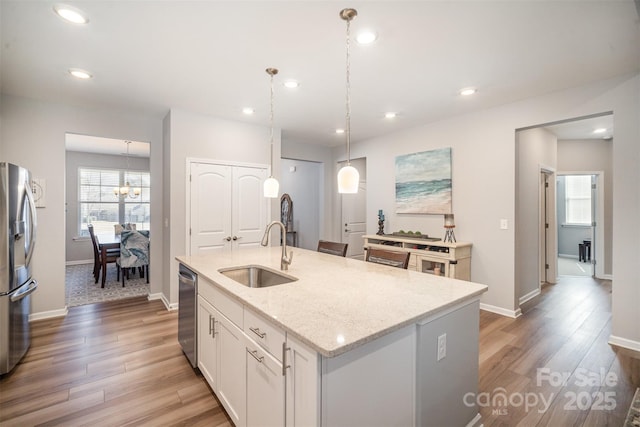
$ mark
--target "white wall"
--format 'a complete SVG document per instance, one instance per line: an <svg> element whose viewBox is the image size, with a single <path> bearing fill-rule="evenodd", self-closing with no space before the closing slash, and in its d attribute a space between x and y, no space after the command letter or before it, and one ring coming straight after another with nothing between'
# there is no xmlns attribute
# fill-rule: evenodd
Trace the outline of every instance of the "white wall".
<svg viewBox="0 0 640 427"><path fill-rule="evenodd" d="M538 256L528 257L516 250L514 228L516 200L515 133L517 129L609 111L614 111L615 143L613 147L614 177L613 224L613 268L616 278L613 288L613 336L629 340L640 348L640 312L637 308L640 297L640 289L637 285L637 266L640 261L640 247L636 244L640 239L640 147L640 74L624 76L534 98L382 136L352 145L352 157L366 157L368 171L368 207L367 232L374 233L377 229L375 214L380 207L388 213L387 230L420 229L435 235L443 234L443 216L394 214L394 160L397 155L443 147L452 147L453 165L453 210L456 221L455 233L458 240L472 242L472 280L489 285L489 290L482 298L483 306L514 315L518 309L515 269L516 262L525 264L538 262ZM509 230L499 230L499 220L508 219Z"/></svg>
<svg viewBox="0 0 640 427"><path fill-rule="evenodd" d="M161 121L154 118L105 109L89 109L2 95L0 102L0 115L2 122L0 133L2 160L18 164L30 169L35 177L46 179L46 207L37 209L38 229L34 255L34 277L41 283L32 300L32 312L35 318L65 313L65 136L66 132L151 142L151 155L150 166L152 181L151 235L161 236L162 174ZM161 239L151 239L151 265L161 265ZM160 292L161 270L151 268L151 293Z"/></svg>
<svg viewBox="0 0 640 427"><path fill-rule="evenodd" d="M165 249L163 279L163 291L170 305L175 306L178 302L177 272L178 264L174 257L187 254L186 192L187 188L187 180L186 169L187 159L209 159L228 162L246 163L269 166L270 159L269 128L216 118L200 114L192 113L173 108L163 121L164 144L167 158L164 169L167 188L167 202L164 206L165 230L169 233L164 237ZM280 129L274 129L274 177L280 180ZM279 218L279 199L273 199L271 206L271 218Z"/></svg>
<svg viewBox="0 0 640 427"><path fill-rule="evenodd" d="M555 135L541 127L517 132L515 137L516 149L515 240L516 263L515 268L516 306L519 305L520 298L531 295L540 289L540 253L540 200L539 193L541 174L541 168L547 168L556 169L557 159L557 139Z"/></svg>
<svg viewBox="0 0 640 427"><path fill-rule="evenodd" d="M117 156L101 154L66 151L66 157L65 170L66 176L66 233L65 240L66 254L65 258L66 262L81 261L88 261L93 262L93 248L90 238L86 237L78 239L78 218L79 214L78 191L78 167L94 167L110 169L125 169L124 156ZM149 158L131 157L129 161L131 170L144 171L149 171Z"/></svg>

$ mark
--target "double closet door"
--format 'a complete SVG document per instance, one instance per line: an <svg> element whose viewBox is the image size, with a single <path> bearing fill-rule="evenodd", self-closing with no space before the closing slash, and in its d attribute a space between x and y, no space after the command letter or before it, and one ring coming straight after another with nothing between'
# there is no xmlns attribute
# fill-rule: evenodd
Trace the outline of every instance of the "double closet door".
<svg viewBox="0 0 640 427"><path fill-rule="evenodd" d="M216 251L231 251L236 248L250 246L259 246L268 221L268 199L263 196L263 184L268 175L265 168L193 162L190 165L189 202L190 212L188 216L190 223L189 227L190 255L196 255Z"/></svg>

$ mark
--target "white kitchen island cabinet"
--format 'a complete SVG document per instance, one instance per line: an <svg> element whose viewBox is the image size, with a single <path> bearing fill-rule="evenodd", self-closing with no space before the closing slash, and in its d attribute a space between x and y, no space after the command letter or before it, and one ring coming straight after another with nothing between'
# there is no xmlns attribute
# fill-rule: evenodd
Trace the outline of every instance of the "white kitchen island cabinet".
<svg viewBox="0 0 640 427"><path fill-rule="evenodd" d="M478 407L465 404L464 395L477 393L479 299L486 286L470 282L429 275L298 249L287 274L299 280L266 288L249 288L221 274L218 270L232 267L258 265L277 271L280 264L280 247L241 250L227 255L179 257L180 261L199 274L198 292L212 307L199 303L199 310L213 309L241 335L242 347L230 344L228 359L236 357L244 368L233 371L237 392L231 406L237 412L231 417L237 425L335 426L339 425L395 426L466 425L478 422ZM219 369L217 378L202 372L210 383L227 410ZM198 328L209 329L208 314L200 312ZM199 357L207 361L208 347L199 344ZM201 332L198 339L206 339L206 335ZM438 345L445 336L444 348Z"/></svg>

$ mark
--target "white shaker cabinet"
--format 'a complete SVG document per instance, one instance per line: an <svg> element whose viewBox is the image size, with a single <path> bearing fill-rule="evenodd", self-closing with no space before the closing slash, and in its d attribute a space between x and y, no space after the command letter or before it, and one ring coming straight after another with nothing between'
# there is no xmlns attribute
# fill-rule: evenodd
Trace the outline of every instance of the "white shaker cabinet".
<svg viewBox="0 0 640 427"><path fill-rule="evenodd" d="M246 348L247 383L246 395L247 421L247 426L280 427L284 426L285 412L285 377L283 376L282 365L278 360L254 342L248 340Z"/></svg>
<svg viewBox="0 0 640 427"><path fill-rule="evenodd" d="M286 427L316 426L320 425L320 357L317 352L313 351L293 337L288 334L286 345L285 357L286 375Z"/></svg>
<svg viewBox="0 0 640 427"><path fill-rule="evenodd" d="M217 344L215 330L214 331L217 310L202 297L198 295L198 320L197 324L198 336L197 348L198 356L198 367L205 378L213 390L217 390Z"/></svg>
<svg viewBox="0 0 640 427"><path fill-rule="evenodd" d="M198 365L202 373L223 405L236 427L246 426L246 407L245 390L246 364L244 357L245 347L245 334L225 316L201 296L198 296L198 321Z"/></svg>

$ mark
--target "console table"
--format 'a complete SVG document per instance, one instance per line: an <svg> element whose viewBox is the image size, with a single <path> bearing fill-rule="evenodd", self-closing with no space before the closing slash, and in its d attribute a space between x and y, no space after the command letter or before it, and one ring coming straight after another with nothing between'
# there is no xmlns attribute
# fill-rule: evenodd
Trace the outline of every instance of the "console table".
<svg viewBox="0 0 640 427"><path fill-rule="evenodd" d="M471 265L471 243L459 242L451 243L440 240L436 241L427 239L404 237L393 235L364 235L364 248L374 247L411 253L408 268L416 271L444 276L446 277L470 281Z"/></svg>

